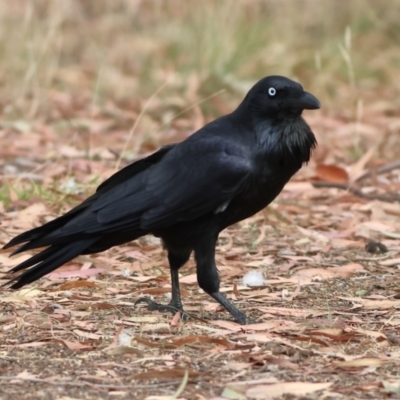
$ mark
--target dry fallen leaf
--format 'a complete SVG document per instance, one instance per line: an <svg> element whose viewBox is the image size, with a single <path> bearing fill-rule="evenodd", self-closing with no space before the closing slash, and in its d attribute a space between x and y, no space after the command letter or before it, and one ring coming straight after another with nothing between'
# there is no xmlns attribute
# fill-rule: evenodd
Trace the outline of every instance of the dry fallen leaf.
<svg viewBox="0 0 400 400"><path fill-rule="evenodd" d="M246 396L251 399L259 400L275 398L279 396L283 396L285 394L299 395L304 395L315 392L327 389L333 384L329 382L319 383L297 382L282 382L269 385L259 385L251 388L246 391Z"/></svg>
<svg viewBox="0 0 400 400"><path fill-rule="evenodd" d="M301 282L312 280L319 280L337 278L347 278L353 276L355 273L364 272L364 267L360 264L354 263L349 264L337 267L319 268L301 269L296 271L293 275L293 277L297 277Z"/></svg>
<svg viewBox="0 0 400 400"><path fill-rule="evenodd" d="M87 281L83 280L78 280L80 281L67 282L59 286L57 289L61 291L62 290L69 290L73 288L82 287L87 287L98 288L99 286L92 282Z"/></svg>
<svg viewBox="0 0 400 400"><path fill-rule="evenodd" d="M27 287L29 288L24 288L20 290L15 293L16 297L27 298L31 298L39 296L43 293L41 290L33 288L31 288Z"/></svg>
<svg viewBox="0 0 400 400"><path fill-rule="evenodd" d="M342 168L334 165L318 164L316 167L316 174L319 179L325 181L339 183L347 183L349 179L347 172Z"/></svg>
<svg viewBox="0 0 400 400"><path fill-rule="evenodd" d="M369 367L378 367L384 365L388 363L388 361L386 360L375 358L361 358L357 359L353 359L353 360L337 362L333 363L333 366L337 368L348 369L358 368Z"/></svg>
<svg viewBox="0 0 400 400"><path fill-rule="evenodd" d="M366 309L380 309L399 308L400 306L400 300L370 300L359 298L338 297L341 299L346 300L353 302L360 303L361 306Z"/></svg>

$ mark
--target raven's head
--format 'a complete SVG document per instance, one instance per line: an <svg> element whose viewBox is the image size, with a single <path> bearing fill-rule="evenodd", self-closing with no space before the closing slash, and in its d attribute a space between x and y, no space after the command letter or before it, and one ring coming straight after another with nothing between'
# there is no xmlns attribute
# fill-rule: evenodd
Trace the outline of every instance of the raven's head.
<svg viewBox="0 0 400 400"><path fill-rule="evenodd" d="M306 92L300 84L285 77L279 76L268 76L257 82L250 90L239 108L243 106L251 110L259 117L264 118L283 119L300 116L303 110L307 109L311 110L320 108L320 103L318 99L310 93Z"/></svg>

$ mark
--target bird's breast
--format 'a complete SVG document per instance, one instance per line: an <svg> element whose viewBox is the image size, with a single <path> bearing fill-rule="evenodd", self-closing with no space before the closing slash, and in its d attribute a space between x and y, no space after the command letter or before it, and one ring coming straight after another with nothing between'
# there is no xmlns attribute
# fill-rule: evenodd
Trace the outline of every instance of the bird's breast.
<svg viewBox="0 0 400 400"><path fill-rule="evenodd" d="M259 212L274 200L282 190L284 186L290 178L292 176L282 172L275 171L275 174L263 173L265 174L256 174L256 177L250 179L240 192L232 199L224 210L219 214L222 222L223 228L247 218Z"/></svg>

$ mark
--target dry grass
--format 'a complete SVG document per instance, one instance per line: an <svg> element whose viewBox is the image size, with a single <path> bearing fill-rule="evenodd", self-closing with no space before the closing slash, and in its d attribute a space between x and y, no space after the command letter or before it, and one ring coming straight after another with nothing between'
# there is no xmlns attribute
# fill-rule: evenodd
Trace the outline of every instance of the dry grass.
<svg viewBox="0 0 400 400"><path fill-rule="evenodd" d="M66 96L74 97L74 107L81 107L86 117L115 103L133 112L142 109L147 99L158 92L145 113L156 120L157 129L170 126L171 119L182 112L190 116L186 109L195 107L199 102L206 119L214 117L232 108L255 80L269 74L283 74L299 80L322 100L325 109L337 112L356 121L361 121L365 104L380 97L387 99L399 98L400 85L398 48L400 33L397 27L400 2L395 0L378 3L373 0L341 3L339 8L335 0L272 1L250 0L227 1L129 0L70 0L50 2L46 0L19 0L0 5L0 109L4 125L17 121L62 120L65 126L72 123L64 106ZM142 132L135 130L133 143L129 143L131 153L137 153L144 139L152 136L155 126L144 117ZM61 134L65 133L61 127L61 122L57 125ZM54 102L59 110L54 112Z"/></svg>
<svg viewBox="0 0 400 400"><path fill-rule="evenodd" d="M53 89L90 97L94 104L103 104L110 98L121 100L148 97L168 80L168 85L160 96L162 100L175 96L184 97L189 77L195 74L200 78L200 94L205 97L219 89L227 87L242 92L257 78L273 73L296 77L330 104L330 100L349 96L348 82L363 90L385 83L399 90L398 68L399 58L397 49L400 39L398 27L399 1L353 1L340 4L333 0L273 1L245 0L231 1L127 0L113 1L101 0L29 1L21 0L3 4L0 9L0 55L2 60L1 83L1 101L9 116L25 119L45 114Z"/></svg>

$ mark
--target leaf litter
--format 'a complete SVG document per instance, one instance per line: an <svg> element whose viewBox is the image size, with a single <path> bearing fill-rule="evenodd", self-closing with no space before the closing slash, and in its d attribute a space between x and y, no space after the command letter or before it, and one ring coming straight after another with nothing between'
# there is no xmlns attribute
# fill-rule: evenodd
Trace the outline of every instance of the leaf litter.
<svg viewBox="0 0 400 400"><path fill-rule="evenodd" d="M133 302L143 294L167 303L170 290L169 271L164 252L158 242L147 238L93 256L82 256L30 286L15 292L4 289L0 300L2 385L13 390L28 384L38 390L52 389L78 397L84 392L97 396L137 394L138 398L171 398L186 378L185 385L177 398L183 398L265 399L287 395L302 396L318 393L326 396L397 392L396 379L400 355L395 353L400 324L400 300L395 278L398 272L400 247L395 234L400 226L400 209L397 204L346 196L334 188L316 189L304 181L306 174L300 173L267 210L228 229L221 235L217 256L224 294L255 320L255 324L241 326L225 318L227 314L198 288L192 259L181 273L182 294L186 316L152 313L141 307L133 308ZM33 197L28 203L13 199L3 214L1 238L3 244L13 235L40 224L65 211L79 200L64 199L52 204ZM72 157L85 162L89 169L107 177L114 168L107 157L101 167L94 161L84 159L81 150L70 146L54 164L63 165ZM334 168L329 164L316 164L316 176L336 182L348 178L340 167ZM370 240L382 242L389 250L384 256L367 254L365 244ZM1 252L0 257L2 273L28 257L24 255L9 259L8 252ZM76 181L86 185L93 177L73 167ZM52 169L44 168L40 174L49 186L60 177L46 174ZM352 170L359 175L363 169L358 165ZM93 145L101 147L94 137Z"/></svg>
<svg viewBox="0 0 400 400"><path fill-rule="evenodd" d="M266 399L285 395L302 396L318 393L328 397L336 394L396 392L395 376L400 355L390 355L394 334L397 338L400 318L398 292L394 279L397 272L399 244L388 235L399 222L400 210L393 205L390 209L378 202L369 203L355 198L341 202L334 194L324 197L323 203L313 200L325 195L311 188L299 192L288 187L271 207L274 213L265 212L228 229L221 237L218 254L223 292L258 323L243 327L227 319L224 311L205 296L197 287L193 260L182 271L182 294L188 318L181 320L178 315L151 313L141 308L133 308L134 299L146 294L167 303L170 289L168 266L162 248L146 239L97 255L80 257L34 284L15 292L5 290L0 302L2 309L1 320L2 384L14 390L16 386L33 385L38 390L57 385L65 392L77 397L84 390L100 396L110 393L136 393L143 398L170 398L187 376L187 381L179 397L188 399L197 394L207 399L219 394L224 399ZM44 202L34 202L26 208L16 204L18 210L3 213L2 242L9 240L6 231L13 235L42 222L52 213ZM389 257L382 258L367 255L363 245L368 239L381 240L389 249ZM0 256L3 272L24 259L25 255L10 260L4 251ZM257 277L256 284L241 285L243 277L251 271ZM372 384L368 376L382 374L382 379Z"/></svg>

